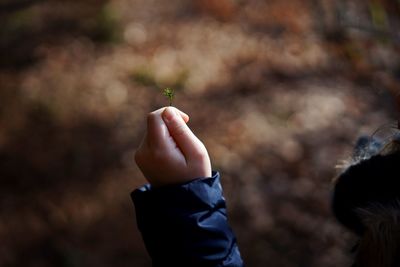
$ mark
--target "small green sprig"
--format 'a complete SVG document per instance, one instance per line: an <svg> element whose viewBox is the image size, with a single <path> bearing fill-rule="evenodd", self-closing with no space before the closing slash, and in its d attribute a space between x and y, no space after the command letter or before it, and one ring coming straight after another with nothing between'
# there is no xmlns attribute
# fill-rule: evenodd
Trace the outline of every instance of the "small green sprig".
<svg viewBox="0 0 400 267"><path fill-rule="evenodd" d="M170 88L165 88L163 92L163 95L167 97L169 100L169 106L172 106L172 102L174 97L174 90Z"/></svg>

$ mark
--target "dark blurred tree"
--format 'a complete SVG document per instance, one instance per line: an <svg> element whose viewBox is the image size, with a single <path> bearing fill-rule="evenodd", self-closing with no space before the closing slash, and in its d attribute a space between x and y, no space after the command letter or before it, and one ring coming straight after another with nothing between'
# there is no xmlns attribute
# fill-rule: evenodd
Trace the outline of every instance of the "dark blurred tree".
<svg viewBox="0 0 400 267"><path fill-rule="evenodd" d="M65 1L61 0L23 0L19 1L6 1L0 2L0 20L2 23L0 30L0 68L8 68L17 69L25 66L35 61L38 56L36 52L37 47L43 44L51 44L64 42L70 38L75 38L80 36L84 36L96 42L113 42L118 40L118 33L119 29L116 16L106 0Z"/></svg>

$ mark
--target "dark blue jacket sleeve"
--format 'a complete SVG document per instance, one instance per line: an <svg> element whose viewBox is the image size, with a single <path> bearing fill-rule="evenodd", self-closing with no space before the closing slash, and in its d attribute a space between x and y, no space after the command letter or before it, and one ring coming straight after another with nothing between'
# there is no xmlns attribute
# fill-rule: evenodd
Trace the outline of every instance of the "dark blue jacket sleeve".
<svg viewBox="0 0 400 267"><path fill-rule="evenodd" d="M226 211L226 204L223 195L218 172L213 172L213 176L209 178L198 179L185 184L153 188L149 184L134 191L131 196L135 205L138 227L142 234L143 240L153 262L153 267L175 266L206 267L242 267L243 263L239 252L234 234L228 223Z"/></svg>

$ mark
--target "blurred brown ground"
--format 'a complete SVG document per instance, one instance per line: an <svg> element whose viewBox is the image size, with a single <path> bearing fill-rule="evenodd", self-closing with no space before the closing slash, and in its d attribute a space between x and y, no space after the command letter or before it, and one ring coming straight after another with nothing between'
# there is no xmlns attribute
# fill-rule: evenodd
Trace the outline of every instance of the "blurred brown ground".
<svg viewBox="0 0 400 267"><path fill-rule="evenodd" d="M351 155L352 144L359 134L370 134L379 127L397 119L391 92L398 90L400 73L399 54L399 6L397 1L282 0L198 0L194 1L128 0L103 1L19 0L0 0L0 211L0 266L105 266L151 266L137 228L129 192L145 182L133 161L134 151L144 131L146 113L167 104L160 91L167 86L177 89L175 105L191 116L190 127L205 143L210 153L214 169L221 172L231 221L247 266L293 267L298 266L349 266L353 237L337 224L330 211L330 197L336 164Z"/></svg>

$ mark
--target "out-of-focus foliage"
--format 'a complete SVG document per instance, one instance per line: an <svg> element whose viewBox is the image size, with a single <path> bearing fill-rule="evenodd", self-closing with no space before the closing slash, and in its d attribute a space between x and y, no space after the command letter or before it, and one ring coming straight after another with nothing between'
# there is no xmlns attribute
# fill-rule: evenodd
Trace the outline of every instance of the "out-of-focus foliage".
<svg viewBox="0 0 400 267"><path fill-rule="evenodd" d="M392 95L399 93L400 6L398 1L324 0L174 0L170 1L152 0L79 1L47 0L0 0L0 241L0 266L151 266L135 224L134 211L129 198L130 191L145 182L133 161L133 153L143 135L146 113L165 105L165 97L159 92L168 86L178 91L173 103L191 116L190 126L205 144L211 155L213 168L221 172L232 225L237 235L243 256L248 266L292 267L297 266L350 266L350 250L354 243L353 237L337 224L330 211L330 196L336 163L350 156L353 142L359 134L369 134L382 125L398 119Z"/></svg>
<svg viewBox="0 0 400 267"><path fill-rule="evenodd" d="M117 18L112 9L105 0L95 1L70 1L54 0L50 1L40 0L21 0L9 1L3 0L0 4L0 18L2 22L2 26L0 30L0 46L1 66L16 68L22 65L31 63L38 55L37 48L44 43L61 43L67 41L71 38L83 35L95 41L102 42L112 42L118 40L118 25Z"/></svg>

